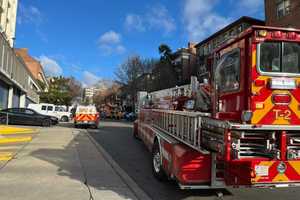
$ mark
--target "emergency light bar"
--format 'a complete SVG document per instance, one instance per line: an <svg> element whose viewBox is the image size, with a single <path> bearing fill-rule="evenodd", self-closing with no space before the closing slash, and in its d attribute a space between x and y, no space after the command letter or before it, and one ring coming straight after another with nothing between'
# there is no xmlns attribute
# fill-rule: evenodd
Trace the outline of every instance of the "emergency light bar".
<svg viewBox="0 0 300 200"><path fill-rule="evenodd" d="M274 38L275 39L284 39L295 40L299 40L300 38L300 34L299 34L295 32L291 32L275 31L259 30L257 31L256 32L256 36L259 38L270 39Z"/></svg>

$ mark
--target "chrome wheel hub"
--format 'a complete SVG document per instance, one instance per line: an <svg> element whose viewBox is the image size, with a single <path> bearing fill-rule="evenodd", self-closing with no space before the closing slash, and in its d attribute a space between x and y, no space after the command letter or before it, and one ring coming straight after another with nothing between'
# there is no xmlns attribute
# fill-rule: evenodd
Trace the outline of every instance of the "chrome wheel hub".
<svg viewBox="0 0 300 200"><path fill-rule="evenodd" d="M153 158L153 163L154 169L156 173L159 173L161 168L161 162L160 153L158 152L156 152Z"/></svg>

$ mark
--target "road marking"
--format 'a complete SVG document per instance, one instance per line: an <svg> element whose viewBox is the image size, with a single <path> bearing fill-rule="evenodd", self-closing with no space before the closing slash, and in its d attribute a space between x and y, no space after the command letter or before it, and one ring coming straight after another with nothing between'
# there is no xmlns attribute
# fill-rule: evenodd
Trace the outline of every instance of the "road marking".
<svg viewBox="0 0 300 200"><path fill-rule="evenodd" d="M0 138L0 144L6 144L17 143L24 142L28 142L32 140L32 137L20 137L18 138Z"/></svg>
<svg viewBox="0 0 300 200"><path fill-rule="evenodd" d="M36 129L20 128L16 127L4 126L0 126L0 134L3 135L19 134L25 134L32 133L36 133L37 131Z"/></svg>
<svg viewBox="0 0 300 200"><path fill-rule="evenodd" d="M7 161L12 159L13 158L13 154L9 152L0 152L0 161Z"/></svg>

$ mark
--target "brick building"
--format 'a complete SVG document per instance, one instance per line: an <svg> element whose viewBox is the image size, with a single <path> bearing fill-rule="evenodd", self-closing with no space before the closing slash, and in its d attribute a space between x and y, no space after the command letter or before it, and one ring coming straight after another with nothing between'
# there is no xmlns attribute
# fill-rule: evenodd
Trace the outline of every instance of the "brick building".
<svg viewBox="0 0 300 200"><path fill-rule="evenodd" d="M196 75L196 52L196 48L194 43L188 43L188 46L183 48L178 49L173 55L173 59L172 63L177 73L178 85L186 84L190 82L190 78L192 75Z"/></svg>
<svg viewBox="0 0 300 200"><path fill-rule="evenodd" d="M44 90L47 91L49 87L48 81L47 80L42 66L40 62L29 55L28 50L27 48L18 48L20 49L15 49L16 54L23 60L26 65L28 69L31 73L33 78L39 83L42 83L44 87Z"/></svg>
<svg viewBox="0 0 300 200"><path fill-rule="evenodd" d="M243 16L237 20L218 31L202 41L198 43L195 47L196 47L197 57L198 70L197 74L200 79L204 78L208 78L207 73L208 69L206 68L211 64L207 63L209 60L208 57L211 53L212 52L223 44L239 35L241 33L248 28L253 25L262 25L260 26L266 25L264 21L245 16Z"/></svg>
<svg viewBox="0 0 300 200"><path fill-rule="evenodd" d="M297 28L300 29L300 1L298 0L265 0L265 9L266 21L266 25L270 26L285 27Z"/></svg>

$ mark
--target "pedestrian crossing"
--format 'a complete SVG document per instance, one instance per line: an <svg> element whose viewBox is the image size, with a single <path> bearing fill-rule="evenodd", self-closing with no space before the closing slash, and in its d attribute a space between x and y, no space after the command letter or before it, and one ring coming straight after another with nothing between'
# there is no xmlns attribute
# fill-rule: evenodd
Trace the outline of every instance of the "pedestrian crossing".
<svg viewBox="0 0 300 200"><path fill-rule="evenodd" d="M37 129L24 128L20 127L0 125L0 166L4 163L14 158L14 157L20 148L21 148L26 144L31 141L34 136L38 131Z"/></svg>

